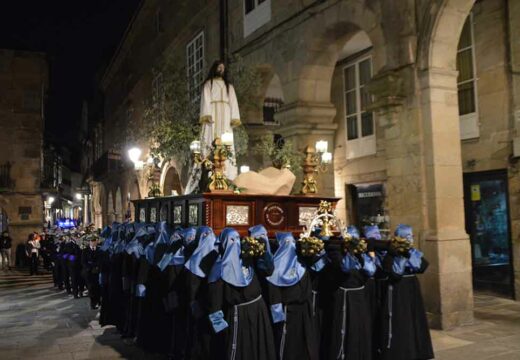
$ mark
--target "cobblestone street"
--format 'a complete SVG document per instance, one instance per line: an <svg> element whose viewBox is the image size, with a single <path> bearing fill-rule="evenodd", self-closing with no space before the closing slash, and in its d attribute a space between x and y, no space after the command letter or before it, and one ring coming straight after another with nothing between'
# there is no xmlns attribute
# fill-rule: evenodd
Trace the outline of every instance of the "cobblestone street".
<svg viewBox="0 0 520 360"><path fill-rule="evenodd" d="M117 358L142 359L160 359L161 357L144 353L130 342L124 342L113 327L101 328L97 321L98 312L90 310L87 298L76 300L62 292L57 292L51 288L52 280L49 274L31 277L24 273L14 271L0 274L0 354L1 360L37 358L43 360ZM479 294L475 297L476 313L475 324L450 331L432 331L436 359L447 360L469 359L473 360L496 359L494 360L520 359L520 303L509 300Z"/></svg>
<svg viewBox="0 0 520 360"><path fill-rule="evenodd" d="M31 277L24 273L15 271L8 273L0 273L0 356L1 360L18 359L28 359L37 358L43 360L117 358L146 359L161 358L145 354L132 344L124 342L114 327L101 328L97 322L98 311L90 310L88 298L75 299L64 292L58 292L52 288L52 279L50 275L43 275Z"/></svg>

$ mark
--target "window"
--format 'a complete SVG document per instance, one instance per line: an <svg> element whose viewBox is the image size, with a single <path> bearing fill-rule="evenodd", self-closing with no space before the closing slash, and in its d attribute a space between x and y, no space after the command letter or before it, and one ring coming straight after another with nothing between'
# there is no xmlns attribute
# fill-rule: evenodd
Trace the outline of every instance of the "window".
<svg viewBox="0 0 520 360"><path fill-rule="evenodd" d="M267 23L271 20L271 0L244 0L244 37L248 36L263 25Z"/></svg>
<svg viewBox="0 0 520 360"><path fill-rule="evenodd" d="M204 33L200 32L193 40L189 42L186 48L187 50L187 65L188 87L190 98L194 101L198 101L200 98L201 86L204 80Z"/></svg>
<svg viewBox="0 0 520 360"><path fill-rule="evenodd" d="M457 80L458 92L458 100L461 135L461 139L467 139L479 137L479 133L478 116L476 100L476 80L475 59L473 29L472 14L470 14L466 20L459 41L457 53L457 64L458 76Z"/></svg>
<svg viewBox="0 0 520 360"><path fill-rule="evenodd" d="M346 66L343 70L345 111L346 123L347 151L347 158L353 158L375 154L375 133L374 116L372 112L366 110L371 101L371 96L366 89L366 84L370 81L372 74L372 67L371 58L367 57L356 61Z"/></svg>
<svg viewBox="0 0 520 360"><path fill-rule="evenodd" d="M245 13L248 14L256 8L260 6L261 4L266 2L266 0L245 0L244 3L245 9Z"/></svg>
<svg viewBox="0 0 520 360"><path fill-rule="evenodd" d="M275 120L275 115L283 104L283 100L279 98L265 97L263 105L263 119L265 125L279 125L279 122Z"/></svg>

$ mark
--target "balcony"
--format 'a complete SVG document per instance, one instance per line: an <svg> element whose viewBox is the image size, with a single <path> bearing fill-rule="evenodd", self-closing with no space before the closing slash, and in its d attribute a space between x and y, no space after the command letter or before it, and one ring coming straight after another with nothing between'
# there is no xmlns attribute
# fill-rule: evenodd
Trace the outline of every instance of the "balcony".
<svg viewBox="0 0 520 360"><path fill-rule="evenodd" d="M91 169L91 173L94 181L100 181L104 179L108 175L112 173L121 171L125 166L124 162L122 161L121 154L117 152L113 151L106 151L100 158L94 162Z"/></svg>

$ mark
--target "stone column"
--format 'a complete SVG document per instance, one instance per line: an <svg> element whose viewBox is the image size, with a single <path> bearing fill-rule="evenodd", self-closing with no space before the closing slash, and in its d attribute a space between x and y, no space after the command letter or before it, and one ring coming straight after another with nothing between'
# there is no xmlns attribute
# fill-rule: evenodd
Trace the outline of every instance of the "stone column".
<svg viewBox="0 0 520 360"><path fill-rule="evenodd" d="M386 163L385 200L385 207L390 217L390 228L393 229L399 223L409 224L416 230L422 229L424 225L422 208L423 200L423 176L420 165L422 161L422 148L420 134L420 119L417 107L417 95L414 90L415 70L412 66L377 73L368 85L368 91L373 95L374 99L369 109L375 112L377 125L376 130L378 145L378 156L384 157Z"/></svg>
<svg viewBox="0 0 520 360"><path fill-rule="evenodd" d="M284 138L291 140L297 150L303 152L304 148L308 145L314 146L317 140L324 140L328 141L329 151L333 153L334 143L334 136L337 126L333 121L337 109L330 103L319 103L299 101L285 105L277 112L276 117L280 122L281 125L277 132L281 134ZM334 196L334 181L333 164L331 164L327 172L318 174L317 178L318 186L318 194L326 196ZM301 178L297 178L295 188L299 191L300 188Z"/></svg>
<svg viewBox="0 0 520 360"><path fill-rule="evenodd" d="M431 265L422 278L426 293L425 300L432 327L446 329L472 322L473 318L473 300L471 252L469 238L465 230L460 136L456 80L457 72L452 70L431 68L419 74L421 93L423 152L422 168L423 172L425 226L422 234L423 244L422 248Z"/></svg>

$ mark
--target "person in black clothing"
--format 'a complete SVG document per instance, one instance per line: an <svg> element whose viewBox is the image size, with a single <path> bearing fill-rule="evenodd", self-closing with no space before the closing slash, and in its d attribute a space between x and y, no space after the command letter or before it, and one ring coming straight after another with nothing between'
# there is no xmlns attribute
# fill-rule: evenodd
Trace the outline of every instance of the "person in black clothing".
<svg viewBox="0 0 520 360"><path fill-rule="evenodd" d="M382 255L382 268L387 277L380 285L381 321L378 327L378 348L379 354L378 359L383 360L401 359L406 360L419 360L434 359L434 354L427 319L419 283L416 274L422 274L428 268L428 262L423 256L422 252L413 247L413 236L412 227L400 223L395 230L395 236L388 246L388 251Z"/></svg>
<svg viewBox="0 0 520 360"><path fill-rule="evenodd" d="M62 236L58 236L57 240L54 244L51 251L51 257L53 264L53 274L54 286L60 290L64 290L63 267L63 260L62 256L63 254L63 250L64 240Z"/></svg>
<svg viewBox="0 0 520 360"><path fill-rule="evenodd" d="M65 245L66 253L68 254L66 262L66 266L68 270L70 277L72 289L72 293L74 296L74 298L79 298L83 293L84 284L81 278L81 249L72 238Z"/></svg>
<svg viewBox="0 0 520 360"><path fill-rule="evenodd" d="M314 318L315 307L312 289L311 266L321 259L317 257L307 259L302 252L300 246L300 252L292 233L276 232L277 248L273 258L274 266L273 274L267 278L268 284L268 301L270 306L273 323L273 329L278 358L280 360L296 359L305 360L318 360L319 356L318 342L319 338ZM263 226L256 226L255 228L261 227L263 231L257 231L257 235L263 235L267 241L267 232Z"/></svg>
<svg viewBox="0 0 520 360"><path fill-rule="evenodd" d="M272 328L269 313L262 295L261 282L259 276L273 274L272 257L268 248L267 237L260 236L255 239L259 249L264 249L256 252L242 243L239 233L234 228L225 228L220 235L220 255L208 278L208 303L207 318L210 322L214 333L213 339L218 340L218 344L211 349L212 358L219 359L227 358L232 359L268 360L276 358ZM250 244L256 243L249 238Z"/></svg>
<svg viewBox="0 0 520 360"><path fill-rule="evenodd" d="M95 309L99 306L100 300L100 288L99 284L100 262L100 251L97 244L98 240L96 236L92 236L89 242L89 246L83 250L81 258L82 271L89 293L91 309Z"/></svg>
<svg viewBox="0 0 520 360"><path fill-rule="evenodd" d="M2 263L2 270L11 270L10 261L11 263L11 252L12 240L9 236L9 232L7 231L3 231L0 240L0 252Z"/></svg>
<svg viewBox="0 0 520 360"><path fill-rule="evenodd" d="M40 254L43 260L43 265L46 270L52 271L53 268L51 255L52 253L52 249L54 245L53 237L50 235L46 233L42 233L40 234L41 238L41 249Z"/></svg>
<svg viewBox="0 0 520 360"><path fill-rule="evenodd" d="M346 359L369 360L373 359L371 316L371 309L365 286L369 278L374 275L376 268L374 260L367 252L367 246L365 240L359 238L359 233L355 228L349 227L345 236L333 237L325 242L325 247L329 264L322 270L319 298L324 310L323 312L321 340L320 359Z"/></svg>

